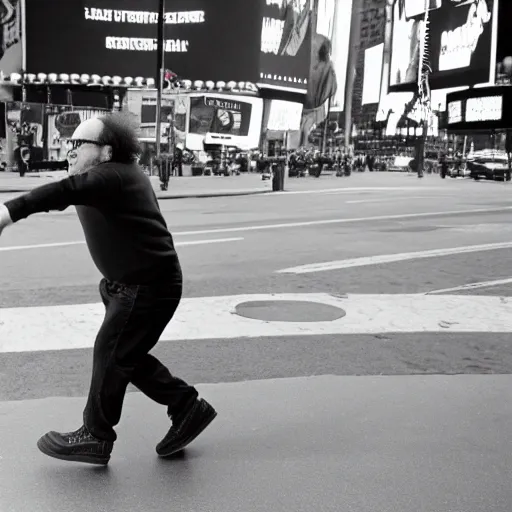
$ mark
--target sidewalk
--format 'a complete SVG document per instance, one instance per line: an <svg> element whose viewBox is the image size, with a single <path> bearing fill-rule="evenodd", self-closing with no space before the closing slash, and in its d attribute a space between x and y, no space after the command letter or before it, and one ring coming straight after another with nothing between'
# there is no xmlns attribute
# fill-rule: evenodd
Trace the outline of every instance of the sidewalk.
<svg viewBox="0 0 512 512"><path fill-rule="evenodd" d="M168 191L161 191L159 178L153 175L150 179L158 199L194 197L204 197L253 194L270 192L273 188L270 180L262 180L260 174L245 175L226 177L205 176L195 177L171 177ZM16 173L0 173L0 193L27 192L43 184L55 182L68 176L67 171L54 171L56 172L28 173L22 178Z"/></svg>
<svg viewBox="0 0 512 512"><path fill-rule="evenodd" d="M141 393L128 393L111 460L108 467L97 467L47 458L36 449L36 440L48 430L71 431L79 426L85 398L56 398L0 403L0 510L7 512L132 511L162 512L168 510L192 512L340 512L433 512L510 512L512 501L510 486L512 402L510 398L511 375L329 376L199 385L200 393L217 408L218 418L184 453L169 460L157 458L154 447L170 426L163 407L153 403Z"/></svg>
<svg viewBox="0 0 512 512"><path fill-rule="evenodd" d="M272 192L272 180L262 180L261 174L254 173L228 177L220 176L171 177L168 191L161 191L158 177L154 176L150 178L156 194L159 199L168 199L233 196L263 194ZM342 188L365 187L375 187L418 186L426 181L441 185L439 178L428 177L424 180L413 180L407 174L387 173L367 173L356 173L349 177L337 177L333 174L326 174L318 178L308 176L303 178L285 178L285 192L304 192L316 190L329 190ZM43 173L29 173L22 178L16 173L0 172L0 193L20 193L27 192L46 183L51 183L68 176L66 171L56 171Z"/></svg>

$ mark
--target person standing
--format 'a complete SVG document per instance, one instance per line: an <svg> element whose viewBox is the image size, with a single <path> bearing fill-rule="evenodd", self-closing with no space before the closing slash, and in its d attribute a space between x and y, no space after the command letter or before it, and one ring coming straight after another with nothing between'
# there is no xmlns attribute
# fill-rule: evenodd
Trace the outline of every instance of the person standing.
<svg viewBox="0 0 512 512"><path fill-rule="evenodd" d="M103 276L98 287L105 307L105 317L94 344L92 374L88 398L83 415L83 425L74 432L62 433L51 431L40 438L36 446L45 454L59 459L96 464L108 464L117 436L114 428L119 422L127 386L130 382L155 402L165 406L172 426L156 447L158 455L165 457L180 451L200 434L216 416L216 411L205 399L199 399L196 388L171 374L161 362L149 353L156 344L179 304L182 296L182 272L171 234L160 211L157 199L149 179L135 163L140 150L136 133L122 113L116 113L82 122L72 136L67 156L70 176L58 182L44 185L0 205L0 233L7 226L35 213L53 210L63 211L71 205L75 205L92 259Z"/></svg>

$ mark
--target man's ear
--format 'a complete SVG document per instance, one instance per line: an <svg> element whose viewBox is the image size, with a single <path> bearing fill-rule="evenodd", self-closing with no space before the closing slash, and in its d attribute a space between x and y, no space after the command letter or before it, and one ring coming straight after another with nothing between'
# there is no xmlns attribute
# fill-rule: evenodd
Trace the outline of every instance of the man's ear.
<svg viewBox="0 0 512 512"><path fill-rule="evenodd" d="M108 145L107 145L102 148L102 155L101 153L102 160L103 162L107 162L111 161L113 152L112 146Z"/></svg>

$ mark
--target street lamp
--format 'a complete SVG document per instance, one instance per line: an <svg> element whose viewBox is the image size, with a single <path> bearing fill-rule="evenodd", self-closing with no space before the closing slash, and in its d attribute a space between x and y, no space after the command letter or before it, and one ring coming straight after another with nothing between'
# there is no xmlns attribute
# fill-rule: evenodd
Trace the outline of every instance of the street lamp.
<svg viewBox="0 0 512 512"><path fill-rule="evenodd" d="M431 111L430 106L430 94L429 77L431 69L429 63L428 54L429 32L429 0L425 0L424 5L425 10L424 23L421 31L420 52L418 75L418 92L419 102L422 114L422 118L421 122L422 128L422 134L419 140L417 158L417 170L419 178L423 177L423 171L425 156L425 147L428 134L428 124Z"/></svg>
<svg viewBox="0 0 512 512"><path fill-rule="evenodd" d="M158 20L157 43L157 71L156 75L157 93L156 118L156 158L160 166L163 165L160 163L161 147L161 116L162 94L164 79L165 57L164 49L165 31L165 21L164 17L165 13L165 0L159 0Z"/></svg>

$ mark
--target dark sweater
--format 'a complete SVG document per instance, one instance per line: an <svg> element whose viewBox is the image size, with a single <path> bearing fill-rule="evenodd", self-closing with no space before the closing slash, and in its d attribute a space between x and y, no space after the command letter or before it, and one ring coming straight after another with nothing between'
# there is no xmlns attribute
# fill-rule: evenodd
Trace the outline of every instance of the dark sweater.
<svg viewBox="0 0 512 512"><path fill-rule="evenodd" d="M13 223L34 213L53 210L64 210L71 205L75 205L91 256L98 269L108 280L126 284L149 284L181 276L181 269L171 234L161 213L156 196L149 179L137 165L120 164L108 162L97 166L85 173L71 176L55 183L44 185L5 203Z"/></svg>

